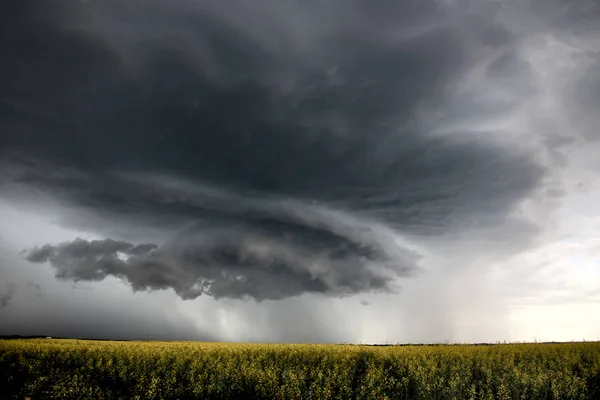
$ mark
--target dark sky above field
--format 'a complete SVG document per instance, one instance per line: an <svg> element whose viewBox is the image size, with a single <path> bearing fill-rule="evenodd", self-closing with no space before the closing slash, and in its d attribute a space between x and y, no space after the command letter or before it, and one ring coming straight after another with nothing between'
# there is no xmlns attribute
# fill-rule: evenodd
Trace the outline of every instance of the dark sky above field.
<svg viewBox="0 0 600 400"><path fill-rule="evenodd" d="M595 182L600 170L600 4L593 0L422 0L418 1L296 0L143 0L7 0L0 19L0 333L123 338L327 342L551 340L600 339L600 190Z"/></svg>

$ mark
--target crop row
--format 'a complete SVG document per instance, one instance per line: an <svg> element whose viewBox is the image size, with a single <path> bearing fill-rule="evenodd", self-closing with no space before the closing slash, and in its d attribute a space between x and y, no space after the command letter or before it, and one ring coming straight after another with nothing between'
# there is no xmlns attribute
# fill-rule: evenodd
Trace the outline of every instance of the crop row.
<svg viewBox="0 0 600 400"><path fill-rule="evenodd" d="M430 346L376 347L341 345L275 345L174 342L124 342L34 339L36 340L0 340L0 394L1 398L179 399L427 399L600 399L600 343L532 344Z"/></svg>

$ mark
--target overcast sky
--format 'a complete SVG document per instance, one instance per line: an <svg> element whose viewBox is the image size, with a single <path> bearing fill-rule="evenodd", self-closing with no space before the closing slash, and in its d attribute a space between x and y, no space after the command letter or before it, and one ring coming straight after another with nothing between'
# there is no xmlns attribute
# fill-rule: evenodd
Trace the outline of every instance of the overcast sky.
<svg viewBox="0 0 600 400"><path fill-rule="evenodd" d="M83 337L288 342L474 342L600 339L600 140L600 3L594 0L302 0L127 0L6 0L0 18L0 333Z"/></svg>

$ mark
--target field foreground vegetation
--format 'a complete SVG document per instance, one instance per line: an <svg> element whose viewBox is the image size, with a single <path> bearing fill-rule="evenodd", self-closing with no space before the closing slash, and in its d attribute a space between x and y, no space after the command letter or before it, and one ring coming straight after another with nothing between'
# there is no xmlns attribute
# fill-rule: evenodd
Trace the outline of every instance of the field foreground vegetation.
<svg viewBox="0 0 600 400"><path fill-rule="evenodd" d="M44 339L0 340L0 397L24 399L54 398L92 399L335 399L600 399L600 342L553 344L513 344L482 346L468 345L397 346L381 347L346 345L276 345L175 342L126 342Z"/></svg>

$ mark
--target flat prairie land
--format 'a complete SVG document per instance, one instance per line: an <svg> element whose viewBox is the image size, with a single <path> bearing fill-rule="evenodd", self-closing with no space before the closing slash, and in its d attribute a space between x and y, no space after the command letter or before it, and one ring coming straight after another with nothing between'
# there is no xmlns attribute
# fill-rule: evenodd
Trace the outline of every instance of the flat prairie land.
<svg viewBox="0 0 600 400"><path fill-rule="evenodd" d="M0 398L7 399L246 399L550 399L600 399L600 342L536 344L386 346L381 347L352 345L240 344L181 342L130 342L52 339L20 339L16 340L0 340Z"/></svg>

